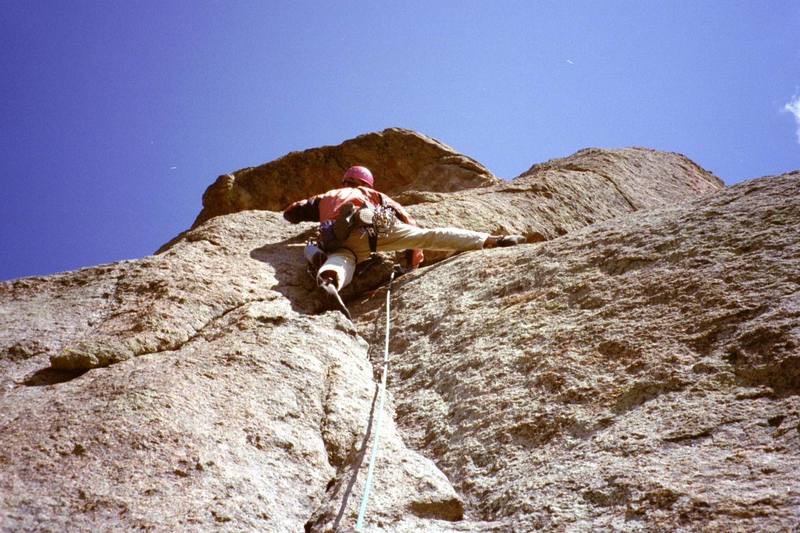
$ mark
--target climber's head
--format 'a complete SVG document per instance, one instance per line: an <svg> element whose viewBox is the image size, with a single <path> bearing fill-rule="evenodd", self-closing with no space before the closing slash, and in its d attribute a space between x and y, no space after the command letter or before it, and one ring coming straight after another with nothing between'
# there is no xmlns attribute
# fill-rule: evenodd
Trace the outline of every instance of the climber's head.
<svg viewBox="0 0 800 533"><path fill-rule="evenodd" d="M353 185L357 186L361 185L365 185L371 188L374 186L374 180L372 174L369 169L363 166L351 166L345 173L342 179L342 183L346 185Z"/></svg>

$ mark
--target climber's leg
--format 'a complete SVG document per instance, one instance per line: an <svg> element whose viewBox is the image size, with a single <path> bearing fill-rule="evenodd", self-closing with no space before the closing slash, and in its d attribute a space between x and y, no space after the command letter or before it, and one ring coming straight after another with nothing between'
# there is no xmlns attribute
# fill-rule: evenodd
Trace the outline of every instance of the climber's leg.
<svg viewBox="0 0 800 533"><path fill-rule="evenodd" d="M483 248L484 242L491 236L486 233L451 227L427 229L417 227L399 222L396 222L390 234L378 239L378 251L392 251L410 249L420 249L450 251L478 250Z"/></svg>
<svg viewBox="0 0 800 533"><path fill-rule="evenodd" d="M354 254L346 249L339 249L336 252L329 254L324 264L321 266L317 275L317 283L325 297L325 308L331 310L340 310L347 318L351 318L349 311L340 296L339 291L351 281L355 270L356 262L356 258Z"/></svg>
<svg viewBox="0 0 800 533"><path fill-rule="evenodd" d="M351 282L356 268L356 257L354 253L345 248L341 248L332 253L328 254L327 258L319 269L317 276L318 285L321 279L334 280L336 289L340 290Z"/></svg>

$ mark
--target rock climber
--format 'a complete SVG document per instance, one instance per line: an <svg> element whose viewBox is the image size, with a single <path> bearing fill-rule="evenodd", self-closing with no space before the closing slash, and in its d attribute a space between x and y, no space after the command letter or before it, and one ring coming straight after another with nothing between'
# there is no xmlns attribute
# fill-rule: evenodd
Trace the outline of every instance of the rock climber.
<svg viewBox="0 0 800 533"><path fill-rule="evenodd" d="M363 166L352 166L343 174L342 187L290 204L283 212L284 219L294 224L304 221L320 221L318 242L306 246L306 260L318 269L316 277L318 285L326 296L327 308L339 310L350 319L350 315L338 292L351 282L357 265L369 259L374 252L405 250L410 270L417 268L424 258L422 249L449 251L461 251L518 245L526 241L522 235L496 235L457 228L443 228L425 229L417 226L412 216L399 204L386 195L374 189L374 179L370 170Z"/></svg>

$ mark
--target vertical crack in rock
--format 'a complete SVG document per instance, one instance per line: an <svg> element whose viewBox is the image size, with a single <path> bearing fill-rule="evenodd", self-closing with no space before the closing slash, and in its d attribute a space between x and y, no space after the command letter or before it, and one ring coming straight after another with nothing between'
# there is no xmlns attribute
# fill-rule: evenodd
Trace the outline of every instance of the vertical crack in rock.
<svg viewBox="0 0 800 533"><path fill-rule="evenodd" d="M318 530L317 528L325 528L325 524L332 522L329 530L340 531L346 510L354 508L354 502L358 502L359 494L354 492L367 453L369 441L372 435L373 428L374 412L378 395L378 390L376 386L370 405L368 422L360 443L357 444L358 434L354 434L355 440L343 460L336 460L336 466L329 460L330 465L336 468L336 475L326 484L323 501L306 522L305 527L306 532ZM327 427L323 432L323 438L326 443L326 449L330 444ZM335 517L331 517L335 510Z"/></svg>
<svg viewBox="0 0 800 533"><path fill-rule="evenodd" d="M331 431L329 418L332 412L333 390L333 386L332 382L335 362L328 361L326 367L321 396L322 416L320 422L320 434L325 447L328 462L334 469L338 469L341 465L340 450L338 450L335 443L330 437L329 432Z"/></svg>
<svg viewBox="0 0 800 533"><path fill-rule="evenodd" d="M376 431L379 385L372 366L366 360L361 372L348 372L334 360L326 370L326 390L322 391L325 415L321 421L321 430L331 465L336 468L336 476L327 484L324 501L305 523L306 531L336 531L355 521L356 511L363 495L366 472ZM389 396L382 415L381 433L372 491L369 503L369 522L408 522L413 515L421 528L432 520L457 521L464 517L464 504L449 481L433 462L406 446L396 427L392 408L391 391L386 391ZM357 409L347 404L342 392L355 385L360 390ZM350 417L349 430L345 418L348 413Z"/></svg>

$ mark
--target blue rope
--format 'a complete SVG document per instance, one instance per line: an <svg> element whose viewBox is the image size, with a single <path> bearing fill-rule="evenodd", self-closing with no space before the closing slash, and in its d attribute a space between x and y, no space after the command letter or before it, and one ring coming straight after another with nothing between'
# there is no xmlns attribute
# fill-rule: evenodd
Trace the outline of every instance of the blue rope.
<svg viewBox="0 0 800 533"><path fill-rule="evenodd" d="M390 299L391 285L395 275L395 271L393 269L389 282L389 287L386 294L386 322L385 341L384 360L381 383L380 393L380 397L376 422L375 435L371 450L367 476L364 491L359 508L358 518L355 528L356 531L363 531L364 518L366 513L366 509L372 482L379 440L387 380L389 359L390 305Z"/></svg>

